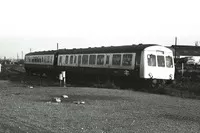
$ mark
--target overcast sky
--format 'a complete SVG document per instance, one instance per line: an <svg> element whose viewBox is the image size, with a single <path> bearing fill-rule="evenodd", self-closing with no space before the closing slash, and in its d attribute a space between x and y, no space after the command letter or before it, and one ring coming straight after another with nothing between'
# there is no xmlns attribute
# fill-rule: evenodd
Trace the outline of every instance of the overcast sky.
<svg viewBox="0 0 200 133"><path fill-rule="evenodd" d="M200 41L200 15L199 17L200 8L198 0L0 0L0 59L4 56L8 58L12 57L16 58L18 53L21 57L21 51L28 53L32 48L32 51L47 50L56 49L56 43L59 43L59 48L71 48L90 47L105 46L126 45L142 43L154 43L164 45L173 45L175 37L176 35L178 38L178 44L187 44L194 45L195 41Z"/></svg>

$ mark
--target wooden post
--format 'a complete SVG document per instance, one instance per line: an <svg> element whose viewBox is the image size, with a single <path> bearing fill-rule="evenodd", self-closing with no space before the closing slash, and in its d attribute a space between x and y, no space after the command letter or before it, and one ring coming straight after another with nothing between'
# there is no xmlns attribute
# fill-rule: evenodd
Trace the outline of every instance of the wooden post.
<svg viewBox="0 0 200 133"><path fill-rule="evenodd" d="M62 81L63 79L62 72L59 76L60 84L60 88L62 85Z"/></svg>
<svg viewBox="0 0 200 133"><path fill-rule="evenodd" d="M64 87L66 87L66 71L62 71L62 74L64 82Z"/></svg>

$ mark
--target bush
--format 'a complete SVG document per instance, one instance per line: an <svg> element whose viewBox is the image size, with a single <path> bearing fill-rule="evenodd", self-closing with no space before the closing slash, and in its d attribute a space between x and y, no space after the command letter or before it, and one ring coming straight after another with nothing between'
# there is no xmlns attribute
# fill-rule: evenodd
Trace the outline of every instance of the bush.
<svg viewBox="0 0 200 133"><path fill-rule="evenodd" d="M182 77L182 78L177 80L176 83L177 84L172 84L168 86L165 90L166 90L167 94L177 96L191 98L198 98L196 97L200 96L200 83L195 81L192 81L190 77Z"/></svg>

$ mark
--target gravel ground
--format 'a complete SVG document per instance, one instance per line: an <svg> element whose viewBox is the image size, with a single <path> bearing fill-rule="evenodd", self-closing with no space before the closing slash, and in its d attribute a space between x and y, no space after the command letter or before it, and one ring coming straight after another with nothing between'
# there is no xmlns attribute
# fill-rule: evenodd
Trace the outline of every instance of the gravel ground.
<svg viewBox="0 0 200 133"><path fill-rule="evenodd" d="M184 99L180 98L132 91L128 90L106 89L75 87L69 87L65 88L59 87L33 87L16 84L6 81L0 81L0 132L15 133L91 133L171 133L177 132L180 133L200 133L200 104L199 100ZM55 97L61 98L61 103L57 103L52 100ZM68 95L69 98L62 98L63 94ZM80 101L84 101L86 103L79 104Z"/></svg>

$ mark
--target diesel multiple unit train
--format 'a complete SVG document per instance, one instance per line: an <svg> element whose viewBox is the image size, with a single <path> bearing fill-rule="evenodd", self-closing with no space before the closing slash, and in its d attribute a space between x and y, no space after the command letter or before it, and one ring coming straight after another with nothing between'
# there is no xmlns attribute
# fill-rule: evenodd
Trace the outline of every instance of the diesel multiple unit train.
<svg viewBox="0 0 200 133"><path fill-rule="evenodd" d="M152 83L156 83L163 80L167 81L174 80L175 69L174 65L173 52L172 50L166 47L160 45L154 44L140 44L138 45L117 46L105 47L90 48L78 49L62 49L50 51L32 52L25 55L25 69L27 73L34 73L50 75L58 75L62 71L66 71L68 79L75 77L79 78L82 77L85 79L89 79L113 80L117 83L125 83L128 81L133 84L139 81L152 81Z"/></svg>

